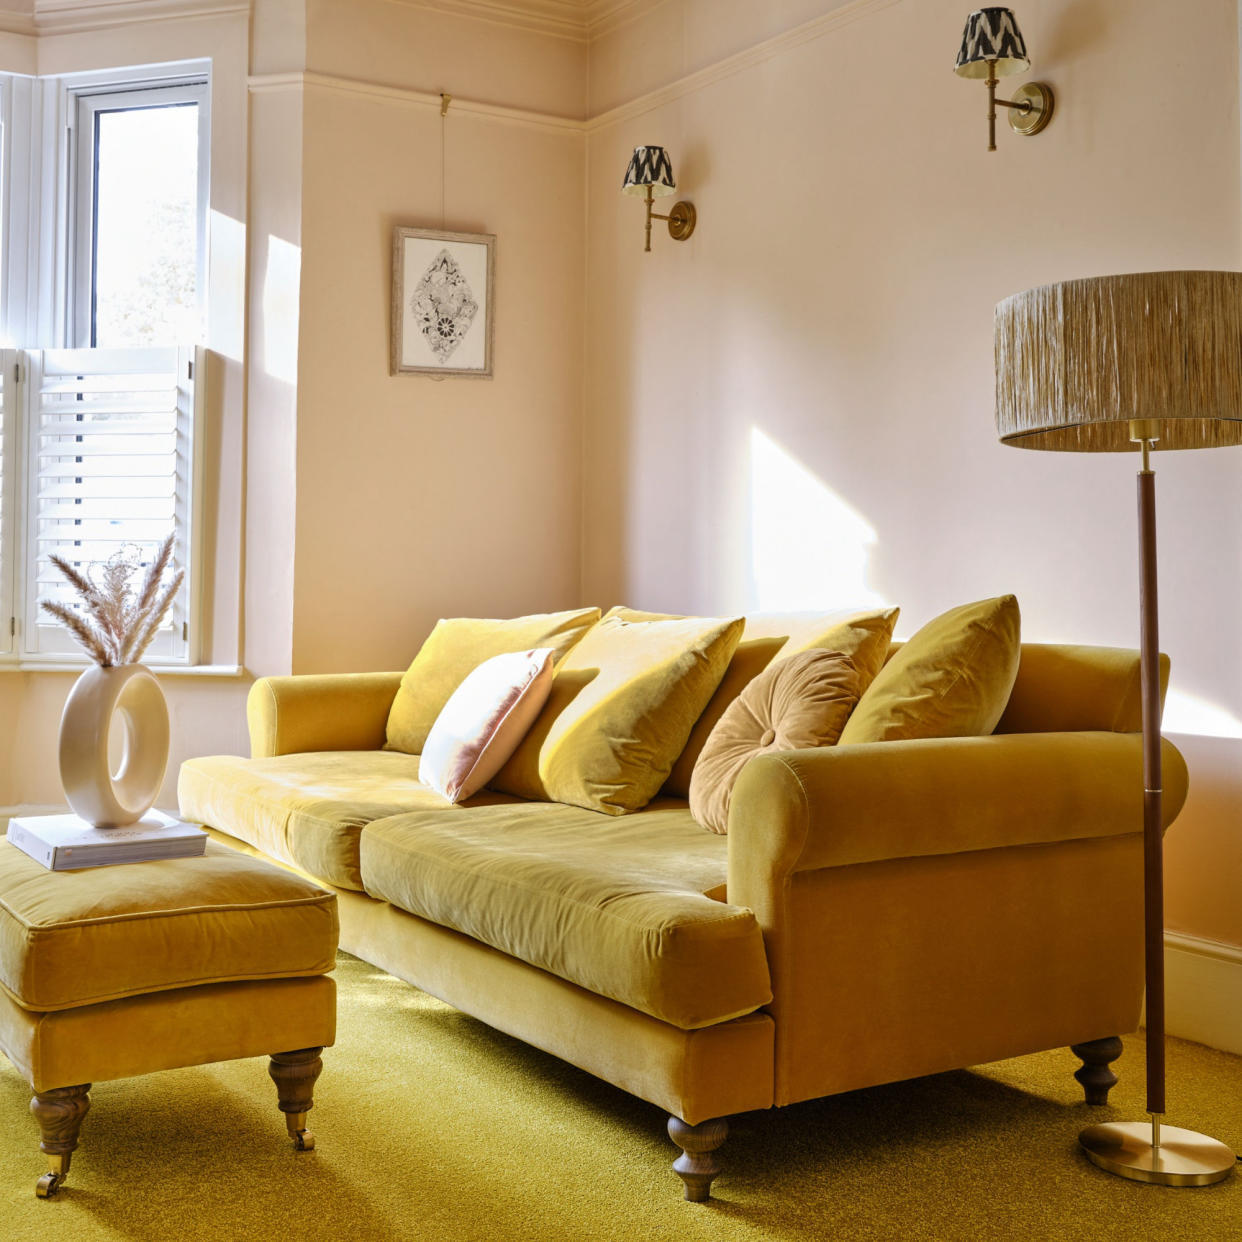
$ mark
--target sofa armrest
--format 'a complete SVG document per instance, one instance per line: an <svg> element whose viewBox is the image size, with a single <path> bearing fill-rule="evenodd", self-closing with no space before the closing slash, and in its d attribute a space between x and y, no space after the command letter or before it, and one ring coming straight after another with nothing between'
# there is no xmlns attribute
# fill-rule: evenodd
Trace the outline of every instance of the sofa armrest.
<svg viewBox="0 0 1242 1242"><path fill-rule="evenodd" d="M1143 825L1142 735L1101 732L993 735L985 737L883 742L766 754L745 767L735 788L729 819L729 902L754 909L763 924L784 882L797 872L881 861L1137 833ZM1168 741L1163 742L1164 818L1166 828L1180 811L1187 793L1187 768L1179 752Z"/></svg>
<svg viewBox="0 0 1242 1242"><path fill-rule="evenodd" d="M776 1025L774 1099L778 1105L1095 1039L1135 1028L1142 995L1143 895L1141 736L1093 731L878 743L762 755L748 763L736 786L730 812L728 902L753 909L763 932L774 998L766 1008ZM1165 744L1165 820L1172 821L1186 797L1186 770L1179 754Z"/></svg>
<svg viewBox="0 0 1242 1242"><path fill-rule="evenodd" d="M257 680L248 692L247 716L253 759L313 751L376 750L384 747L388 715L403 675L399 672L271 676Z"/></svg>

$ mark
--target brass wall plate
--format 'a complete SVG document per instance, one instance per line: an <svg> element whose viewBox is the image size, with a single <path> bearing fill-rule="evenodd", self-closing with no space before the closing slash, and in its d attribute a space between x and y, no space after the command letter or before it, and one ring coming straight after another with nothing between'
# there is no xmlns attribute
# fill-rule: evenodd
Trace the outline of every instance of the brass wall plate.
<svg viewBox="0 0 1242 1242"><path fill-rule="evenodd" d="M1030 82L1024 84L1013 93L1013 102L1020 104L1029 102L1032 106L1028 112L1018 108L1008 108L1008 123L1014 131L1029 136L1039 133L1047 126L1052 117L1054 109L1054 94L1050 87L1040 82Z"/></svg>
<svg viewBox="0 0 1242 1242"><path fill-rule="evenodd" d="M691 236L694 231L697 219L696 209L692 203L685 201L678 201L671 209L668 220L669 235L675 240L685 240Z"/></svg>

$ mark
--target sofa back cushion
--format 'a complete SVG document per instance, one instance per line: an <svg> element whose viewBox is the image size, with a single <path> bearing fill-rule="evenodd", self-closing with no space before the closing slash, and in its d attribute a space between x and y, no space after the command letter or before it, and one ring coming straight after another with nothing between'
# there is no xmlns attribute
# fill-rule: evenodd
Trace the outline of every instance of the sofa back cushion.
<svg viewBox="0 0 1242 1242"><path fill-rule="evenodd" d="M1020 654L1020 614L1015 596L1007 595L953 608L925 625L892 656L863 695L840 737L841 745L885 740L977 736L992 733L1004 711L1016 676Z"/></svg>
<svg viewBox="0 0 1242 1242"><path fill-rule="evenodd" d="M457 687L476 666L493 656L544 647L553 648L559 661L600 618L600 609L590 608L503 620L470 618L440 619L406 672L389 713L385 749L420 755L434 722Z"/></svg>
<svg viewBox="0 0 1242 1242"><path fill-rule="evenodd" d="M612 615L595 626L558 667L548 702L516 752L492 782L492 788L524 798L559 802L616 815L640 809L659 791L697 720L716 689L736 649L743 627L742 618L630 621Z"/></svg>

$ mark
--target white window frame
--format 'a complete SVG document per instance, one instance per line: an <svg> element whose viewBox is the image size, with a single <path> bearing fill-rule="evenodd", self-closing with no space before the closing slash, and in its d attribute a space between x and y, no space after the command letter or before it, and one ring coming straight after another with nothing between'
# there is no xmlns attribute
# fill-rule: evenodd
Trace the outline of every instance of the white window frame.
<svg viewBox="0 0 1242 1242"><path fill-rule="evenodd" d="M93 213L94 116L134 95L142 106L160 106L151 92L182 91L181 101L199 104L197 283L199 339L185 344L181 386L192 375L192 413L182 427L178 452L185 454L185 478L178 488L176 561L187 575L174 607L174 627L157 639L145 661L154 667L185 668L201 664L204 602L202 589L203 497L207 304L211 143L211 62L189 60L167 64L38 78L0 73L0 363L16 367L21 381L4 393L10 401L2 435L7 473L0 497L5 509L0 548L0 668L80 668L90 661L79 649L57 641L53 651L46 642L49 626L28 623L38 603L29 584L35 572L31 541L37 533L30 438L35 431L30 371L34 350L74 348L82 319L78 277L86 262L88 308L83 331L89 335L90 233L85 258L79 258L82 190L77 171L85 166L88 210ZM91 136L91 152L84 162L80 151L84 128Z"/></svg>
<svg viewBox="0 0 1242 1242"><path fill-rule="evenodd" d="M67 343L80 348L93 347L94 259L96 188L97 123L100 115L112 111L196 104L198 108L197 228L196 233L196 294L198 330L196 344L204 338L206 319L207 227L210 192L210 91L206 75L172 80L160 79L137 83L80 85L68 90L68 112L74 134L69 149L72 202L71 242L69 246L71 293L67 318Z"/></svg>
<svg viewBox="0 0 1242 1242"><path fill-rule="evenodd" d="M17 433L22 410L21 386L19 382L19 354L16 350L0 349L0 658L12 656L16 648L16 589L18 534L17 523L17 489L21 475Z"/></svg>

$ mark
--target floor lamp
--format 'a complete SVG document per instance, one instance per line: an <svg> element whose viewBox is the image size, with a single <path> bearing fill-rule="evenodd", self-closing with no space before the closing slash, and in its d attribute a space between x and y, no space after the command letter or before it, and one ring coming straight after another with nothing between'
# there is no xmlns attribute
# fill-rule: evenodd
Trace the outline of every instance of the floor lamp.
<svg viewBox="0 0 1242 1242"><path fill-rule="evenodd" d="M1162 1125L1165 1103L1163 856L1154 473L1149 462L1152 450L1200 448L1242 444L1242 272L1193 271L1145 273L1069 281L1022 292L1000 303L996 311L996 420L1001 441L1017 447L1087 452L1141 451L1138 493L1140 548L1141 676L1143 746L1147 1108L1151 1121L1094 1125L1080 1133L1080 1143L1094 1164L1128 1179L1172 1185L1205 1185L1225 1179L1235 1166L1235 1154L1224 1144L1189 1130Z"/></svg>

